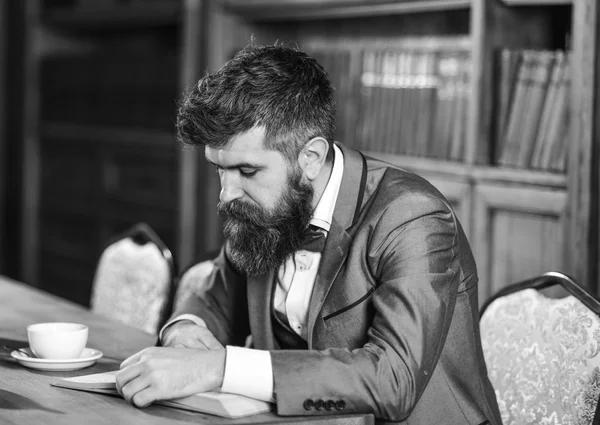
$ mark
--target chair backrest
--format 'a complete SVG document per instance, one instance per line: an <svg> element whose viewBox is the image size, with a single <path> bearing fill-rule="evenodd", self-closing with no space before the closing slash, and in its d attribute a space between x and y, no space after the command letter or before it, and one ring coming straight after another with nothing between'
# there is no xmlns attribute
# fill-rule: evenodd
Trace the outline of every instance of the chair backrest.
<svg viewBox="0 0 600 425"><path fill-rule="evenodd" d="M198 262L192 265L182 272L178 280L173 302L173 311L177 311L182 305L186 299L192 296L196 296L198 292L203 286L214 269L214 262L212 255L210 259L206 259Z"/></svg>
<svg viewBox="0 0 600 425"><path fill-rule="evenodd" d="M600 303L595 297L563 273L550 272L537 277L513 284L501 290L482 306L480 324L482 344L489 377L494 387L504 424L534 424L591 425L600 419L598 404L600 389ZM559 284L569 295L561 298L549 298L541 291Z"/></svg>
<svg viewBox="0 0 600 425"><path fill-rule="evenodd" d="M101 254L94 278L91 300L91 310L99 313L155 335L170 312L174 284L175 266L171 252L151 228L146 223L139 223L110 242Z"/></svg>

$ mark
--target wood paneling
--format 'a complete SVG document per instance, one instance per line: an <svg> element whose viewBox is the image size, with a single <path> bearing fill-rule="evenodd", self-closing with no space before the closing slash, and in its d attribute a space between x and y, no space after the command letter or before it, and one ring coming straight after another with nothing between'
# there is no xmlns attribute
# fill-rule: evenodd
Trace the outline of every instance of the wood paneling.
<svg viewBox="0 0 600 425"><path fill-rule="evenodd" d="M563 270L563 260L564 238L563 231L567 196L565 191L526 187L506 187L498 185L481 184L476 186L474 196L474 237L472 241L473 249L478 267L480 284L479 298L481 303L502 287L520 280L551 270Z"/></svg>

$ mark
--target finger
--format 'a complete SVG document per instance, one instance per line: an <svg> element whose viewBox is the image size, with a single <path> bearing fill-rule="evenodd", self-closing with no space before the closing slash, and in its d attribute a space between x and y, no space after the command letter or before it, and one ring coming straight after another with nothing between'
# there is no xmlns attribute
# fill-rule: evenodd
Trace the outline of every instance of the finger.
<svg viewBox="0 0 600 425"><path fill-rule="evenodd" d="M211 349L215 350L224 348L222 345L207 328L200 328L198 331L198 339L207 349Z"/></svg>
<svg viewBox="0 0 600 425"><path fill-rule="evenodd" d="M120 394L121 394L123 398L132 403L133 403L133 398L140 392L144 390L150 386L150 381L141 375L131 380L121 388Z"/></svg>
<svg viewBox="0 0 600 425"><path fill-rule="evenodd" d="M141 408L146 407L156 400L157 398L155 394L155 390L150 386L136 393L133 397L131 401L134 406Z"/></svg>
<svg viewBox="0 0 600 425"><path fill-rule="evenodd" d="M141 368L136 364L126 367L123 369L119 370L115 376L116 387L118 392L122 395L122 388L130 382L140 376L141 372Z"/></svg>
<svg viewBox="0 0 600 425"><path fill-rule="evenodd" d="M139 362L139 356L135 355L126 359L120 364L119 369L121 369L121 370L131 366L136 363Z"/></svg>
<svg viewBox="0 0 600 425"><path fill-rule="evenodd" d="M120 365L120 369L123 369L128 367L136 363L140 360L142 353L143 350L125 359Z"/></svg>

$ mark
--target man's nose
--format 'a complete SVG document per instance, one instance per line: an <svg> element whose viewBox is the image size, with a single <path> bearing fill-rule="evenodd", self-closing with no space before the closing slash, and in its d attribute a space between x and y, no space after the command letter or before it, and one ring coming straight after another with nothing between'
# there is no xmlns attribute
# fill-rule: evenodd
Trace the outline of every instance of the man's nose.
<svg viewBox="0 0 600 425"><path fill-rule="evenodd" d="M224 172L221 176L221 184L220 201L226 203L232 201L241 197L243 192L239 183L239 179L235 175L235 173L230 173Z"/></svg>

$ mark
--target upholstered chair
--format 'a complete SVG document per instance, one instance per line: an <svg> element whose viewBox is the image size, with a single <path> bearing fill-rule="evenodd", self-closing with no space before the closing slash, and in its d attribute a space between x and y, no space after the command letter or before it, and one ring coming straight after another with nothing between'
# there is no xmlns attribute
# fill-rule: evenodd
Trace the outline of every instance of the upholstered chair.
<svg viewBox="0 0 600 425"><path fill-rule="evenodd" d="M494 386L504 425L538 424L551 425L590 425L600 419L598 404L600 389L600 302L590 293L567 276L561 273L551 272L538 277L514 284L503 289L482 306L480 324L482 343L490 380ZM545 294L551 290L555 295L551 298ZM564 292L566 296L557 297L558 292Z"/></svg>
<svg viewBox="0 0 600 425"><path fill-rule="evenodd" d="M97 313L117 320L155 335L170 313L174 286L175 267L171 252L151 228L146 223L140 223L118 236L107 245L100 257L94 279L91 300L91 309Z"/></svg>
<svg viewBox="0 0 600 425"><path fill-rule="evenodd" d="M211 259L205 259L192 265L182 272L178 280L177 286L173 303L173 311L177 311L188 297L195 296L202 287L214 269L214 261Z"/></svg>

